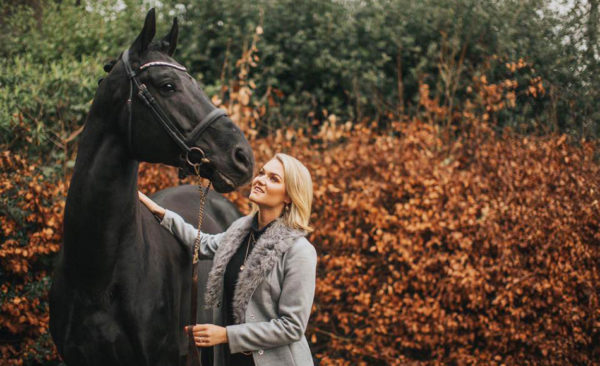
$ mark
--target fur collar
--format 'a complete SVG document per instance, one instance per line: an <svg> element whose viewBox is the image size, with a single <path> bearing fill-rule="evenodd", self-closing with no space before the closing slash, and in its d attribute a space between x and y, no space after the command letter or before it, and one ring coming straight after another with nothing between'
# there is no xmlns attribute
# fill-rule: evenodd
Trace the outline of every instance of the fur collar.
<svg viewBox="0 0 600 366"><path fill-rule="evenodd" d="M249 301L254 291L270 272L276 263L291 245L300 237L305 236L306 232L288 227L279 217L259 238L247 259L245 270L240 272L234 291L233 308L234 321L238 324L245 322L245 312ZM206 307L220 306L223 297L224 275L227 265L251 227L253 216L245 216L232 223L222 238L213 260L213 264L207 280L207 286L205 298Z"/></svg>

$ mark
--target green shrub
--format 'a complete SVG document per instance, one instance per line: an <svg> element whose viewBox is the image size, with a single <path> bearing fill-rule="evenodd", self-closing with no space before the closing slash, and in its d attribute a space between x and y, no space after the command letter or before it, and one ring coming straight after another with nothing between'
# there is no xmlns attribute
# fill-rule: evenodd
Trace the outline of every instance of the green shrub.
<svg viewBox="0 0 600 366"><path fill-rule="evenodd" d="M34 152L46 152L53 146L59 147L72 131L83 123L98 83L94 76L100 66L98 59L86 55L77 60L71 57L41 63L35 62L29 54L0 60L0 66L4 71L0 76L0 84L2 88L0 94L0 126L3 130L1 142L16 150L28 149Z"/></svg>
<svg viewBox="0 0 600 366"><path fill-rule="evenodd" d="M566 132L577 135L595 137L600 133L600 113L594 106L599 96L600 66L586 46L598 32L585 11L586 2L577 3L572 13L560 16L541 0L514 1L476 0L449 1L369 0L358 2L344 2L329 0L260 0L249 2L234 0L213 1L195 0L184 5L169 1L158 4L158 36L166 32L174 15L181 19L180 44L176 57L202 82L208 94L224 93L224 88L234 89L239 70L237 62L250 45L257 26L261 26L256 63L248 78L254 86L253 107L264 108L260 127L267 134L267 127L319 125L326 115L335 114L342 120L360 121L364 118L375 120L384 125L391 120L419 113L419 85L427 82L434 98L447 108L461 110L469 92L466 88L476 78L486 75L491 83L498 83L508 77L505 64L523 59L529 66L517 75L525 90L531 80L540 77L545 93L533 98L525 92L517 95L514 106L497 115L494 122L497 131L508 125L524 133ZM37 153L52 150L51 138L58 130L68 134L82 123L97 80L103 75L102 64L116 57L138 35L148 6L136 1L94 3L71 1L36 3L37 7L8 5L0 13L5 14L0 31L0 52L3 71L0 82L2 144L18 150L31 143L40 148L31 150ZM28 139L18 134L19 115L37 131ZM460 124L460 119L449 122Z"/></svg>

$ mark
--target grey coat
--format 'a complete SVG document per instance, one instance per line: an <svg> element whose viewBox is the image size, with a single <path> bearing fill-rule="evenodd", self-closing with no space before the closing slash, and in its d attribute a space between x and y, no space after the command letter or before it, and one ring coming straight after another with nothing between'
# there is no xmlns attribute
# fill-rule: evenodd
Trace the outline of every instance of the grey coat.
<svg viewBox="0 0 600 366"><path fill-rule="evenodd" d="M315 248L305 237L305 232L289 228L278 218L259 238L247 259L245 271L240 272L234 291L233 312L236 324L226 326L230 351L234 353L252 351L254 362L257 366L312 366L313 362L308 343L304 334L310 314L314 296L317 256ZM206 306L212 308L214 323L223 326L226 316L223 304L224 272L229 261L250 229L253 216L245 216L233 222L226 232L214 235L201 233L200 257L213 258L213 265L208 277L205 300ZM198 231L174 212L167 210L161 224L188 246L192 247ZM224 349L227 345L222 344L214 347L214 366L224 366Z"/></svg>

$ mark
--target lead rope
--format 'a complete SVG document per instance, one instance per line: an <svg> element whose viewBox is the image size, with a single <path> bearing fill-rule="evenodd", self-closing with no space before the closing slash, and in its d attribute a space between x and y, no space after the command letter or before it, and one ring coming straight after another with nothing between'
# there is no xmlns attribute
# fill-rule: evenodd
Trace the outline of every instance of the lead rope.
<svg viewBox="0 0 600 366"><path fill-rule="evenodd" d="M211 186L210 180L208 184L202 191L202 178L197 174L198 180L198 185L200 196L200 204L198 216L198 234L195 240L193 247L194 252L193 261L194 265L198 262L199 258L198 254L200 245L201 234L200 230L203 220L206 197L207 197L209 190Z"/></svg>
<svg viewBox="0 0 600 366"><path fill-rule="evenodd" d="M211 186L211 181L203 190L202 183L202 179L199 174L199 170L198 165L193 165L198 179L198 187L200 195L200 203L198 217L198 232L193 247L192 274L191 312L191 325L188 329L188 333L189 339L188 343L189 352L187 366L202 366L200 355L195 343L192 329L196 322L197 312L198 271L199 252L201 236L201 229L203 220L205 204L208 193Z"/></svg>

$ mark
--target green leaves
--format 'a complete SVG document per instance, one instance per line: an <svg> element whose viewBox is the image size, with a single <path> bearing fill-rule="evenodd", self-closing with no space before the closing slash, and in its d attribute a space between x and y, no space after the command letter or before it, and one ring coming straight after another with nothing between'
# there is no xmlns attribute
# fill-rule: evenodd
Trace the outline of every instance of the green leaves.
<svg viewBox="0 0 600 366"><path fill-rule="evenodd" d="M9 148L19 150L29 150L30 153L44 155L57 146L53 140L67 137L69 133L83 124L89 108L88 102L92 99L96 89L98 77L102 75L101 60L95 56L81 56L79 60L69 56L43 63L36 62L31 54L26 54L0 60L0 68L4 71L0 76L0 127L8 132L2 135L0 143L7 144Z"/></svg>
<svg viewBox="0 0 600 366"><path fill-rule="evenodd" d="M491 83L503 80L502 68L490 66L496 56L508 60L526 59L547 86L548 95L535 101L522 97L516 98L514 108L499 114L496 127L513 126L522 131L558 130L591 136L596 136L599 112L594 107L600 89L596 88L600 63L591 64L583 53L585 37L573 34L574 30L586 26L587 19L580 8L563 17L538 0L519 1L465 0L454 2L439 0L373 0L351 3L328 0L262 0L250 2L195 0L185 6L169 1L158 4L158 34L164 33L174 15L181 19L180 46L175 56L198 77L210 94L220 94L223 88L230 88L237 82L240 58L251 42L257 25L262 25L256 63L247 78L255 83L254 97L265 110L258 127L264 134L273 127L292 125L307 127L326 118L321 110L327 110L345 120L357 121L364 117L386 120L418 114L419 83L425 81L441 104L457 108L466 101L466 89L476 75L487 74ZM28 144L53 148L47 139L64 124L68 130L80 125L98 79L103 75L101 65L127 47L139 30L146 9L137 1L88 3L80 7L74 0L46 3L36 12L26 6L12 6L0 31L0 64L4 72L0 76L0 129L5 132L1 143L20 148ZM15 124L19 118L39 132L34 136L20 136Z"/></svg>

